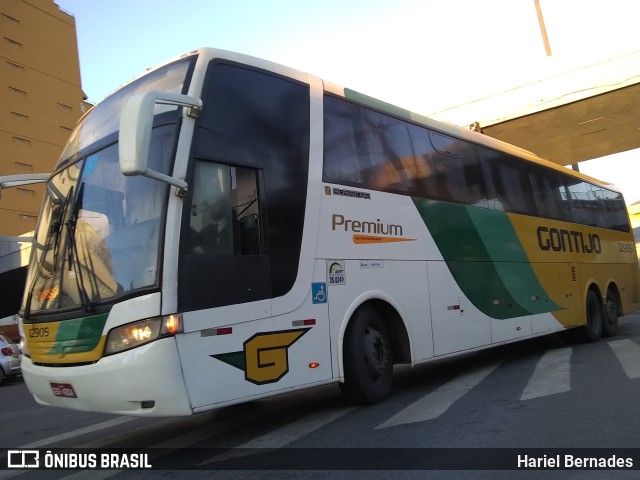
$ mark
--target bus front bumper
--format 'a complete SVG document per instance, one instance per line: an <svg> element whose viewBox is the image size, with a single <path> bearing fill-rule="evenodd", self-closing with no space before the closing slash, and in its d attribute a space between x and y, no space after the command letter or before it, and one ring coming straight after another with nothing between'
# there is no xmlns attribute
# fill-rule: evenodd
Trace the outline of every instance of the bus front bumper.
<svg viewBox="0 0 640 480"><path fill-rule="evenodd" d="M23 376L29 390L37 402L43 405L60 407L78 410L141 416L181 416L193 414L186 390L176 344L174 338L165 338L131 350L102 358L94 364L78 366L43 366L34 364L29 357L23 356L22 363Z"/></svg>

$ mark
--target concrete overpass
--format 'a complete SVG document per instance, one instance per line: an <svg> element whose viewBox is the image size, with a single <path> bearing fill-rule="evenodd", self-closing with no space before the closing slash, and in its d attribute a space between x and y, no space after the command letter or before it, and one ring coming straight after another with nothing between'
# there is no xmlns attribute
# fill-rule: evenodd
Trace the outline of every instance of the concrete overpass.
<svg viewBox="0 0 640 480"><path fill-rule="evenodd" d="M570 165L612 154L640 148L640 50L614 59L608 60L450 109L430 115L435 118L470 127L485 134L519 146L550 160L563 165Z"/></svg>
<svg viewBox="0 0 640 480"><path fill-rule="evenodd" d="M567 165L633 149L640 148L640 82L632 85L539 112L480 128L484 134L519 146L560 164Z"/></svg>

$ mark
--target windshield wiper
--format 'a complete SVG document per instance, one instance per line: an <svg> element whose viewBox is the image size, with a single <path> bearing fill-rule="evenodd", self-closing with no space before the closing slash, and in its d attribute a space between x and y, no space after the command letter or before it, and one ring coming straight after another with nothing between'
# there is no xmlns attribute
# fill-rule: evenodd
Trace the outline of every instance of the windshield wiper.
<svg viewBox="0 0 640 480"><path fill-rule="evenodd" d="M89 313L95 311L95 304L90 300L84 285L81 263L75 237L78 215L83 199L85 183L81 183L76 200L68 220L65 224L67 230L65 250L68 255L69 269L74 273L76 280L76 286L81 298L81 305L85 312Z"/></svg>
<svg viewBox="0 0 640 480"><path fill-rule="evenodd" d="M51 266L51 274L55 273L58 269L59 265L58 258L58 250L60 238L62 234L62 227L70 199L73 195L74 189L72 186L65 197L54 184L53 181L49 181L45 189L46 194L51 200L53 213L55 214L55 220L52 221L49 227L44 245L40 245L35 237L33 244L35 248L41 247L41 257L38 263L36 273L31 284L28 289L25 307L25 317L30 314L31 305L35 287L42 275L48 252L53 251L53 256ZM60 279L59 292L63 291L62 279Z"/></svg>

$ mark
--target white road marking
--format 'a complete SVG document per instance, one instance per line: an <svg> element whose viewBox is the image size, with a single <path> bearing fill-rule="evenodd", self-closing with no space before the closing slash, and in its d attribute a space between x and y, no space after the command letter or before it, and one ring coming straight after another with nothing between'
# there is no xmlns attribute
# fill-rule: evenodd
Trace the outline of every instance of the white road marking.
<svg viewBox="0 0 640 480"><path fill-rule="evenodd" d="M396 414L386 421L374 428L379 429L405 424L420 422L437 418L448 410L454 403L465 395L498 367L503 361L497 362L472 371L461 374L449 382L443 385L436 390L410 405Z"/></svg>
<svg viewBox="0 0 640 480"><path fill-rule="evenodd" d="M199 464L200 465L205 465L224 460L246 456L252 454L243 449L274 449L283 448L287 445L358 408L359 407L348 407L329 409L321 411L311 414L251 440L240 445L226 447L234 449L219 455L215 455ZM262 453L258 451L254 453Z"/></svg>
<svg viewBox="0 0 640 480"><path fill-rule="evenodd" d="M151 449L162 449L162 452L155 455L151 454L150 461L152 465L155 458L168 455L175 451L186 448L221 434L225 432L262 418L263 412L256 410L254 412L206 424L197 429L177 437L171 438L157 444L148 447L144 447L144 450ZM104 480L119 474L124 470L94 470L90 471L81 471L65 477L63 479L72 480Z"/></svg>
<svg viewBox="0 0 640 480"><path fill-rule="evenodd" d="M548 350L538 362L535 369L519 400L526 400L567 392L571 390L570 377L570 358L573 350L570 346L566 348Z"/></svg>
<svg viewBox="0 0 640 480"><path fill-rule="evenodd" d="M622 339L624 340L609 341L608 344L611 348L622 366L627 376L631 379L635 379L640 378L640 345L629 339Z"/></svg>
<svg viewBox="0 0 640 480"><path fill-rule="evenodd" d="M17 448L18 449L28 449L37 448L52 444L61 441L66 440L97 431L109 428L129 422L138 419L135 417L121 416L112 419L58 435L39 440ZM7 470L5 471L0 471L0 480L5 480L24 473L31 473L27 470ZM95 478L98 480L96 476L91 478ZM91 472L95 473L99 472Z"/></svg>
<svg viewBox="0 0 640 480"><path fill-rule="evenodd" d="M261 436L255 438L235 448L281 448L335 420L358 408L353 406L324 410L304 417Z"/></svg>
<svg viewBox="0 0 640 480"><path fill-rule="evenodd" d="M18 448L23 449L36 448L51 444L97 431L126 423L137 419L137 417L121 416L113 419L68 432L58 435L39 440Z"/></svg>

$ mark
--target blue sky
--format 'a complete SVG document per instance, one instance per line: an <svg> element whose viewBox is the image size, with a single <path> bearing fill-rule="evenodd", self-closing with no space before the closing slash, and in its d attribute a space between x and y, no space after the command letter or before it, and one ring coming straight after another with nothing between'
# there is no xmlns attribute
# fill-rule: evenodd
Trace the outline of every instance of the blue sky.
<svg viewBox="0 0 640 480"><path fill-rule="evenodd" d="M540 0L553 52L553 58L546 58L533 0L325 0L318 2L298 0L56 0L59 6L76 17L83 86L91 101L98 101L112 90L149 67L196 48L207 46L232 50L265 58L318 75L340 84L426 107L454 105L487 92L492 93L584 64L640 48L637 22L640 6L636 0Z"/></svg>
<svg viewBox="0 0 640 480"><path fill-rule="evenodd" d="M631 0L540 0L553 55L546 56L533 0L325 0L319 2L289 0L54 0L61 8L75 16L80 58L82 86L90 101L94 103L148 68L199 47L215 47L257 56L293 67L423 114L429 114L606 59L640 50L640 38L637 25L640 14L640 1ZM609 169L604 170L607 179L620 184ZM631 193L629 201L640 199L639 191ZM587 173L602 176L585 164Z"/></svg>

